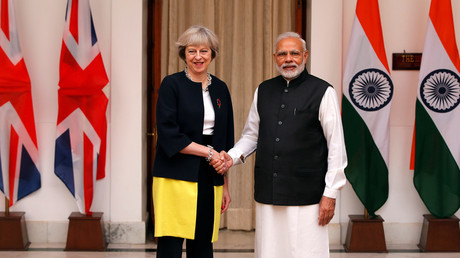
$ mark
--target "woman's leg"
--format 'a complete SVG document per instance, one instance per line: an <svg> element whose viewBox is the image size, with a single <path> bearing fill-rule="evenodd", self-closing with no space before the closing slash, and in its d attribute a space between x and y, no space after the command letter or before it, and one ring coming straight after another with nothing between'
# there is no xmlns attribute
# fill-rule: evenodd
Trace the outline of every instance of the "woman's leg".
<svg viewBox="0 0 460 258"><path fill-rule="evenodd" d="M198 187L197 216L195 235L195 240L186 240L186 246L187 258L213 258L213 251L212 238L214 222L214 190L212 173L215 173L207 163L203 162L199 172Z"/></svg>
<svg viewBox="0 0 460 258"><path fill-rule="evenodd" d="M213 245L211 241L213 229L213 212L209 213L209 203L207 209L200 209L200 201L198 205L197 220L195 238L194 240L186 239L186 248L187 258L213 258Z"/></svg>
<svg viewBox="0 0 460 258"><path fill-rule="evenodd" d="M157 252L157 258L181 258L182 256L182 252L183 238L164 236L166 237L159 237L158 239Z"/></svg>

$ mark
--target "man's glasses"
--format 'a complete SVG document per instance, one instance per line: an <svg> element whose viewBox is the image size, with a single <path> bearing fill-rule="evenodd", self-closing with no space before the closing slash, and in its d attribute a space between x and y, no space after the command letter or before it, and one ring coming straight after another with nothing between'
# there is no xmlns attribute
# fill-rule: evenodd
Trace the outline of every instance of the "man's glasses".
<svg viewBox="0 0 460 258"><path fill-rule="evenodd" d="M289 54L292 58L296 59L301 57L303 52L302 52L295 50L293 51L288 51L290 52L284 51L280 51L275 54L276 58L281 59L285 59Z"/></svg>

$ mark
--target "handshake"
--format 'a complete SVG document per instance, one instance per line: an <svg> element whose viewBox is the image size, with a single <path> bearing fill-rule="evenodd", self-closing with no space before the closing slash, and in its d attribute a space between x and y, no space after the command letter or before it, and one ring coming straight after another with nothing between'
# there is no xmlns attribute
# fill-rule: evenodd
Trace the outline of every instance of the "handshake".
<svg viewBox="0 0 460 258"><path fill-rule="evenodd" d="M230 155L226 152L225 151L221 151L218 155L214 155L209 163L209 165L213 166L217 173L221 175L224 175L233 164L233 160Z"/></svg>

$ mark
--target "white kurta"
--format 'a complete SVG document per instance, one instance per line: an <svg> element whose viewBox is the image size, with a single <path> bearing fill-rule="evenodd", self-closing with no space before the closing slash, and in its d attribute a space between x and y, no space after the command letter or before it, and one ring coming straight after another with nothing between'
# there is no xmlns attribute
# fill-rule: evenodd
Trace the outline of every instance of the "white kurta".
<svg viewBox="0 0 460 258"><path fill-rule="evenodd" d="M327 227L318 227L318 218L319 212L318 205L300 206L281 206L265 205L257 203L256 210L256 244L255 249L256 257L293 257L329 257L329 248ZM321 124L328 148L328 170L325 177L325 189L323 195L335 199L340 189L345 185L346 181L344 170L347 165L347 160L340 111L335 90L330 86L326 91L321 101L318 120ZM228 153L232 157L234 165L243 163L246 157L253 153L257 148L258 135L260 119L257 108L258 88L254 95L254 99L240 140L235 145ZM318 255L316 247L323 249L323 255ZM279 256L276 252L284 254ZM291 231L294 226L296 231ZM305 243L311 241L311 245ZM318 235L314 236L310 233Z"/></svg>
<svg viewBox="0 0 460 258"><path fill-rule="evenodd" d="M328 226L318 226L319 205L295 206L278 206L256 203L256 210L255 253L254 257L259 258L277 258L281 257L286 258L325 258L329 257L329 249Z"/></svg>

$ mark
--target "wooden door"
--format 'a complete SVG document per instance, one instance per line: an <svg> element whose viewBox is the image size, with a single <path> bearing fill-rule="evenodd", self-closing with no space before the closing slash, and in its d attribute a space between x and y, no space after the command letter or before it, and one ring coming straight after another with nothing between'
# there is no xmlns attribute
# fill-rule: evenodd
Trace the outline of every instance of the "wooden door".
<svg viewBox="0 0 460 258"><path fill-rule="evenodd" d="M147 127L147 189L147 209L150 213L148 227L153 229L154 225L154 218L152 198L152 171L155 154L156 142L157 137L156 128L156 113L155 108L158 95L158 91L161 81L161 0L150 0L148 3L148 25L147 60L147 67L148 71L147 76Z"/></svg>

